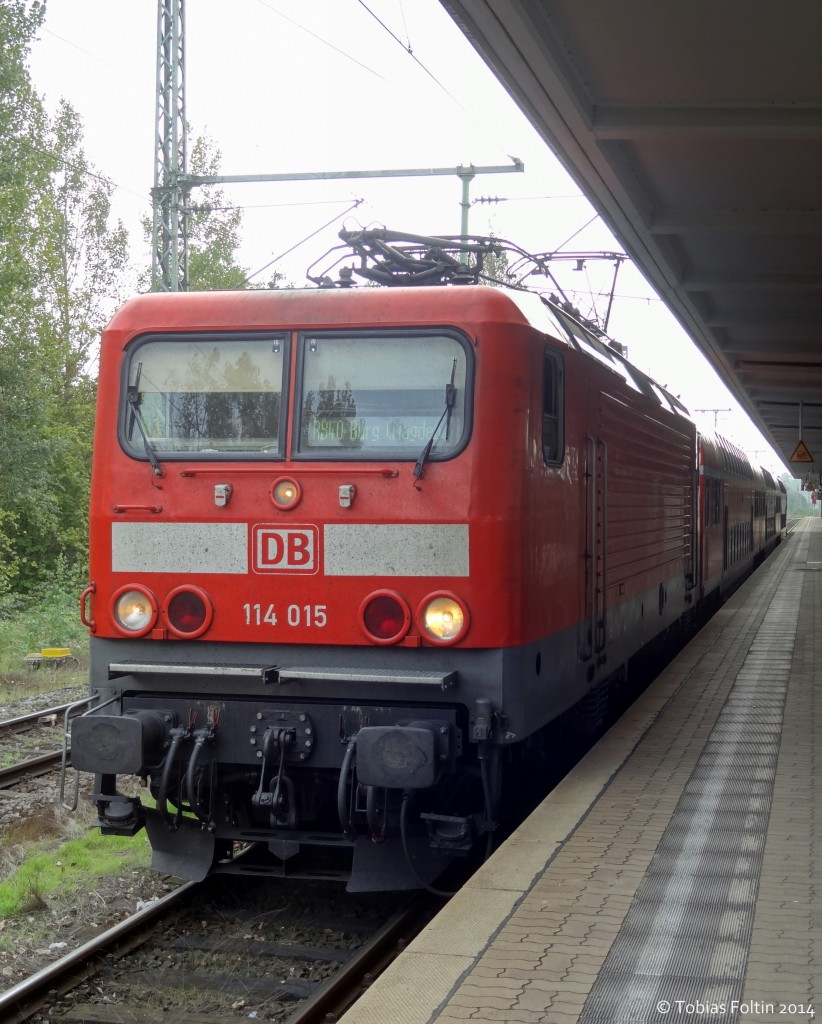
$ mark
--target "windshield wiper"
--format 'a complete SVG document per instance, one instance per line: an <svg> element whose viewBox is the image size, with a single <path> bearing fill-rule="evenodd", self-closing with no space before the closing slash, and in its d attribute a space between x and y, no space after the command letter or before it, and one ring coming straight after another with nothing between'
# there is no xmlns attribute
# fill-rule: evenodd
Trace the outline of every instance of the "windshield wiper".
<svg viewBox="0 0 822 1024"><path fill-rule="evenodd" d="M145 430L140 409L139 382L142 369L142 361L137 365L135 384L127 386L127 399L131 413L131 420L127 429L127 438L130 442L133 425L136 423L143 441L144 447L154 475L160 477L164 473L156 453L149 441Z"/></svg>
<svg viewBox="0 0 822 1024"><path fill-rule="evenodd" d="M445 439L448 441L451 412L455 402L456 390L454 383L457 360L453 359L450 380L446 385L445 394L445 407L430 437L418 458L413 469L413 476L418 479L422 476L425 463L429 456L435 439L444 420L446 424Z"/></svg>

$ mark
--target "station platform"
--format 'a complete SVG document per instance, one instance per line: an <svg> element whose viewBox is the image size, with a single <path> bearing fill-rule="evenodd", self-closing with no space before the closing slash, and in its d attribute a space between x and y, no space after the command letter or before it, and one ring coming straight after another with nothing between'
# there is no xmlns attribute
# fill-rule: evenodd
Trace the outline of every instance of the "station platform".
<svg viewBox="0 0 822 1024"><path fill-rule="evenodd" d="M559 785L341 1020L339 1024L452 1024L464 1020L559 1024L671 1024L675 1022L805 1022L822 1010L822 519L805 519Z"/></svg>

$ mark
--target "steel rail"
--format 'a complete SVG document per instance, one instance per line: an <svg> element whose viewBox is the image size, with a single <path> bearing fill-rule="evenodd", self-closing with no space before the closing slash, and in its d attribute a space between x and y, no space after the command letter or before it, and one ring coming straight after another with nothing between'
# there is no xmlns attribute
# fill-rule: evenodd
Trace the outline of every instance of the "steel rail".
<svg viewBox="0 0 822 1024"><path fill-rule="evenodd" d="M53 994L62 995L74 988L97 971L97 960L108 955L122 955L145 941L149 933L148 926L202 883L188 882L147 906L28 978L0 994L0 1020L7 1024L18 1024L26 1020L53 998Z"/></svg>
<svg viewBox="0 0 822 1024"><path fill-rule="evenodd" d="M148 939L151 928L159 917L201 883L188 882L0 995L0 1019L6 1024L21 1024L48 1003L76 987L95 973L104 957L125 955ZM409 904L390 919L329 979L288 1018L288 1024L316 1024L327 1021L330 1013L334 1019L351 1006L374 979L392 962L431 919L443 903L426 894L419 894Z"/></svg>
<svg viewBox="0 0 822 1024"><path fill-rule="evenodd" d="M0 789L7 788L26 778L39 776L48 773L60 765L62 757L62 749L29 759L0 769ZM0 721L0 735L7 733L13 734L35 725L42 719L54 716L55 720L68 714L70 720L82 712L82 703L76 701L12 718Z"/></svg>
<svg viewBox="0 0 822 1024"><path fill-rule="evenodd" d="M329 1020L335 1020L353 1005L375 978L381 974L429 922L445 902L427 893L418 893L410 903L386 922L322 987L318 992L302 1003L288 1019L286 1024L324 1024Z"/></svg>
<svg viewBox="0 0 822 1024"><path fill-rule="evenodd" d="M58 750L29 759L0 769L0 789L8 788L27 778L32 778L49 773L60 766L62 759L62 751Z"/></svg>
<svg viewBox="0 0 822 1024"><path fill-rule="evenodd" d="M55 723L58 716L62 716L72 705L73 702L64 704L47 709L33 712L10 719L0 720L0 733L10 732L14 732L32 725L37 725L40 719L49 718L55 715Z"/></svg>

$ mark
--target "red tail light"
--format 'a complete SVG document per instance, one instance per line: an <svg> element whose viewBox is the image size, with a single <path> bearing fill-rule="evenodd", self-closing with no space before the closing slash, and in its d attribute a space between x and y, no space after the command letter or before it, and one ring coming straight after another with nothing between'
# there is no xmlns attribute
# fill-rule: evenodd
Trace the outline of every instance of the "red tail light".
<svg viewBox="0 0 822 1024"><path fill-rule="evenodd" d="M411 621L410 609L404 599L399 595L391 591L379 591L369 595L360 607L360 623L367 637L374 642L380 644L392 644L402 639L408 631Z"/></svg>
<svg viewBox="0 0 822 1024"><path fill-rule="evenodd" d="M170 632L179 637L190 639L201 635L210 625L213 615L213 607L207 594L199 588L185 586L176 589L169 594L163 610L166 623Z"/></svg>

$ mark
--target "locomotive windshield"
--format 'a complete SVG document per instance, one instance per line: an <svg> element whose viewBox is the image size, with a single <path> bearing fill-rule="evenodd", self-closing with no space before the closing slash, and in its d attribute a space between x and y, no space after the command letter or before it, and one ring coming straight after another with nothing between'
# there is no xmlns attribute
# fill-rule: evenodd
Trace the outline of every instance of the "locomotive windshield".
<svg viewBox="0 0 822 1024"><path fill-rule="evenodd" d="M380 334L360 335L307 334L301 338L301 388L297 437L297 454L327 458L417 458L424 447L431 441L427 459L448 458L460 450L464 442L468 412L466 385L469 380L467 348L455 337L442 334Z"/></svg>
<svg viewBox="0 0 822 1024"><path fill-rule="evenodd" d="M222 337L202 335L183 339L168 338L146 341L135 347L130 360L125 435L127 445L143 453L142 431L148 444L158 456L181 453L280 454L283 380L287 342L286 336Z"/></svg>
<svg viewBox="0 0 822 1024"><path fill-rule="evenodd" d="M370 332L320 332L300 335L292 451L297 458L393 459L433 461L454 456L466 442L470 408L471 348L454 333ZM139 458L224 458L285 457L289 333L224 335L148 336L136 342L130 352L121 407L121 433L126 449Z"/></svg>

